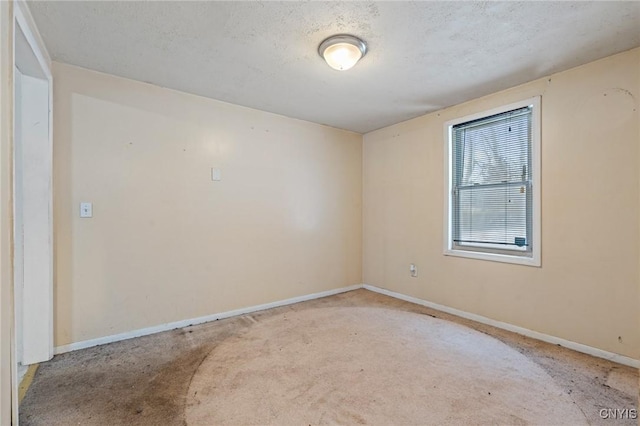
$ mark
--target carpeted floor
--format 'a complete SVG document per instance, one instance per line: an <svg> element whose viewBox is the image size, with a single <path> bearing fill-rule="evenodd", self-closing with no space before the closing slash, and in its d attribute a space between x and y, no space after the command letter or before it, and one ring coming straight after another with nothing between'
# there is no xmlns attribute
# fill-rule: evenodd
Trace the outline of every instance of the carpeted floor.
<svg viewBox="0 0 640 426"><path fill-rule="evenodd" d="M613 424L599 415L601 408L637 409L638 375L636 370L364 290L359 290L335 296L57 356L50 362L41 364L20 408L21 424L182 424L197 425L234 424ZM637 424L637 420L625 419L614 424Z"/></svg>

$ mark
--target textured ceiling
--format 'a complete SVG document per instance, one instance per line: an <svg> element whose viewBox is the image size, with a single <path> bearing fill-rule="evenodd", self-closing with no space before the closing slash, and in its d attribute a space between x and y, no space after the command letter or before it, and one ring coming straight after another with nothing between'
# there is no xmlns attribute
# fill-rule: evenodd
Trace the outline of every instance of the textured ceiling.
<svg viewBox="0 0 640 426"><path fill-rule="evenodd" d="M233 103L363 133L589 62L640 45L640 2L199 2L60 2L28 2L37 25L54 60ZM369 52L355 68L344 73L330 69L317 54L317 46L325 38L336 33L353 33L368 42Z"/></svg>

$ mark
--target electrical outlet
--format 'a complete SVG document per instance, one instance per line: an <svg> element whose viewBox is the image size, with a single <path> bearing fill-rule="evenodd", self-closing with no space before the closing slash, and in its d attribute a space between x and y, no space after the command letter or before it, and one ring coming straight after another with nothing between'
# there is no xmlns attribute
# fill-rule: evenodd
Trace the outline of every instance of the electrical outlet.
<svg viewBox="0 0 640 426"><path fill-rule="evenodd" d="M418 273L416 265L412 263L411 265L410 263L410 267L409 269L411 277L417 277Z"/></svg>

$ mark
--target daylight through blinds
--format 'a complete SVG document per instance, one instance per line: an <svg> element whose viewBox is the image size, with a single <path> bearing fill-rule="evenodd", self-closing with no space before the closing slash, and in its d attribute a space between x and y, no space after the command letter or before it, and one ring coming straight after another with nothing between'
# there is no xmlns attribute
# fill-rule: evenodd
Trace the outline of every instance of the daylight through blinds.
<svg viewBox="0 0 640 426"><path fill-rule="evenodd" d="M453 241L455 245L526 251L531 251L530 235L532 226L531 169L531 133L532 107L526 107L457 125L452 127L453 145L453 186L452 203L453 207L452 226Z"/></svg>

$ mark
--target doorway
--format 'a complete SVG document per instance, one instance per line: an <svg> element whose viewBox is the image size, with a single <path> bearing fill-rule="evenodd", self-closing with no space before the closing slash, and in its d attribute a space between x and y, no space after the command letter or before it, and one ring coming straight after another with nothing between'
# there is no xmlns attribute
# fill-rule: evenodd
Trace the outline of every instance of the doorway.
<svg viewBox="0 0 640 426"><path fill-rule="evenodd" d="M52 137L51 114L52 77L49 58L26 5L21 2L14 2L14 102L13 187L14 315L12 350L12 422L18 424L18 389L20 381L28 365L52 359L53 353L53 235L52 200Z"/></svg>

